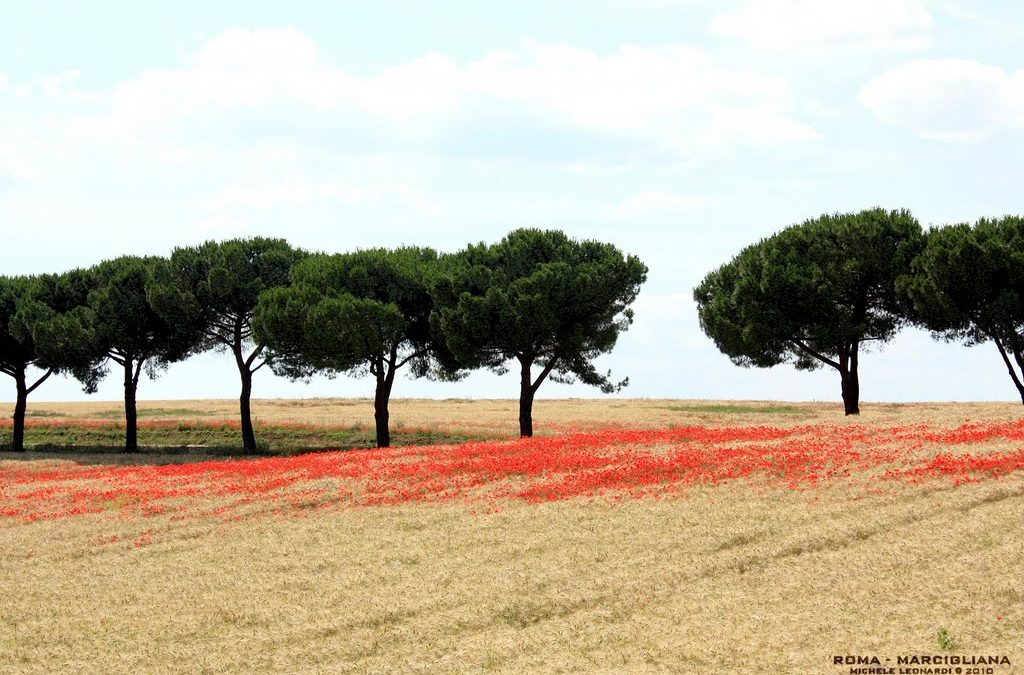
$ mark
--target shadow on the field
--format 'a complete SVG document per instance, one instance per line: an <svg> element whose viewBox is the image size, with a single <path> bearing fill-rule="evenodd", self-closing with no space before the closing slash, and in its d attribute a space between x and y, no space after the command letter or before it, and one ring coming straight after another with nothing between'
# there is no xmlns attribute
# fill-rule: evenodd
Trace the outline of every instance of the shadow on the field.
<svg viewBox="0 0 1024 675"><path fill-rule="evenodd" d="M116 439L116 432L89 439L89 431L70 427L63 436L48 429L28 429L25 452L10 452L10 445L0 436L0 461L31 461L48 460L69 461L86 465L157 465L180 464L223 460L290 456L312 453L375 449L376 439L373 430L356 425L350 429L299 430L268 428L258 429L258 451L248 455L243 453L240 440L223 434L189 438L190 429L163 431L144 430L140 435L138 453L124 452L123 439ZM494 435L471 434L434 429L392 429L391 440L393 446L457 444L472 440L494 440Z"/></svg>
<svg viewBox="0 0 1024 675"><path fill-rule="evenodd" d="M134 453L126 453L122 447L90 446L59 448L55 447L37 448L29 448L23 452L0 451L0 461L34 461L47 460L68 461L83 465L160 465L183 464L234 459L254 458L322 451L327 449L305 448L291 452L260 453L248 455L243 454L240 449L223 448L169 447L140 447L139 451Z"/></svg>

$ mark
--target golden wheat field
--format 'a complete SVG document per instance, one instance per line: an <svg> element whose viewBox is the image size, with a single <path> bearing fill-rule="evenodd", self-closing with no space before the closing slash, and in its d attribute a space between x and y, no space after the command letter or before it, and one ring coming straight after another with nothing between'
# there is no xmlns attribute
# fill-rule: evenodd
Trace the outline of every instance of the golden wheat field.
<svg viewBox="0 0 1024 675"><path fill-rule="evenodd" d="M951 664L981 657L998 661L974 673L1024 673L1024 408L1009 404L864 404L862 416L844 419L839 404L605 399L537 401L534 413L537 438L516 439L516 402L499 400L393 401L392 426L465 432L477 440L376 450L332 451L285 456L165 463L159 454L144 454L119 467L71 452L0 453L0 673L509 672L849 673L868 667L834 663L836 657L875 657L894 669L902 657ZM372 422L369 400L257 400L253 411L262 424L342 426ZM230 421L236 409L231 401L165 401L142 403L144 420ZM115 402L34 404L29 424L97 420L119 409Z"/></svg>

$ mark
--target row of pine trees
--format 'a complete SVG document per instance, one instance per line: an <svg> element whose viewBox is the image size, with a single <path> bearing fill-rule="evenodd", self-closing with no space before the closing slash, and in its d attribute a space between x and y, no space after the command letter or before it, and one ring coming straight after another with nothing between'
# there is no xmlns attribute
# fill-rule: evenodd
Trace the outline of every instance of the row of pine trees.
<svg viewBox="0 0 1024 675"><path fill-rule="evenodd" d="M16 395L11 449L23 450L28 397L54 374L69 374L81 382L86 392L95 392L99 381L113 371L123 377L126 451L138 450L136 400L142 372L152 376L194 354L216 349L232 357L239 373L241 434L244 453L258 448L250 410L254 374L264 367L295 380L318 374L370 375L375 382L374 411L378 447L390 445L388 404L397 374L402 370L413 376L457 381L476 368L504 371L514 367L520 376L520 434L532 436L532 403L544 380L579 381L611 392L625 385L594 369L593 358L610 351L632 320L630 307L647 275L645 265L608 243L575 240L556 230L519 229L493 244L481 243L447 255L422 247L383 248L331 254L302 251L282 239L256 238L215 241L176 249L167 257L125 256L62 273L0 278L0 371L14 379Z"/></svg>
<svg viewBox="0 0 1024 675"><path fill-rule="evenodd" d="M55 373L71 374L91 393L111 370L120 371L124 385L126 451L137 450L136 396L142 372L150 376L194 354L215 349L231 355L239 371L242 444L248 454L257 448L250 407L254 373L265 367L294 380L324 373L372 376L377 446L390 445L388 405L397 374L455 381L477 368L519 372L519 434L533 435L532 403L543 381L581 382L611 393L626 385L595 369L593 359L611 351L632 320L631 306L646 278L647 266L608 243L575 240L556 230L519 229L493 244L473 244L450 255L415 246L329 254L305 252L282 239L238 239L177 248L167 257L126 256L58 274L0 278L0 371L14 379L16 392L12 448L23 450L27 397ZM800 369L829 367L838 371L845 414L859 414L861 355L890 341L906 324L927 328L939 339L972 345L992 342L1024 403L1024 217L1010 216L924 229L909 211L876 209L822 216L784 229L743 249L730 261L708 274L694 292L701 328L738 366L770 367L788 361Z"/></svg>

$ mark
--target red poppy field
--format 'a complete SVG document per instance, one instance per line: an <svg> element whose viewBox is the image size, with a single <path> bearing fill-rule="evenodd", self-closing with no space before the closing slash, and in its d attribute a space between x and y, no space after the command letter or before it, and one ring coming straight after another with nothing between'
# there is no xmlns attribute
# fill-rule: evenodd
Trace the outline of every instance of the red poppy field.
<svg viewBox="0 0 1024 675"><path fill-rule="evenodd" d="M1024 423L1012 406L892 406L848 420L823 406L740 409L593 401L577 404L575 420L563 412L534 439L497 439L374 450L332 450L281 457L108 465L66 455L0 460L0 617L0 662L19 672L86 671L291 672L563 669L568 671L835 672L834 654L992 654L1024 659ZM458 402L439 424L491 426L500 434L498 410L472 413L472 402ZM410 401L409 419L422 422Z"/></svg>
<svg viewBox="0 0 1024 675"><path fill-rule="evenodd" d="M285 457L212 461L174 465L99 467L63 462L7 463L0 468L0 516L28 521L104 513L113 508L127 516L238 517L269 510L285 516L292 510L431 503L459 503L497 509L506 501L540 502L586 498L683 498L689 488L743 481L754 487L811 491L830 483L874 493L887 484L942 480L952 485L997 479L1024 468L1024 420L1012 422L967 423L950 429L936 429L924 424L885 427L809 425L786 428L766 426L717 427L684 425L665 430L617 428L524 439L366 450L336 450ZM1021 443L1019 448L996 451L977 449L991 443Z"/></svg>

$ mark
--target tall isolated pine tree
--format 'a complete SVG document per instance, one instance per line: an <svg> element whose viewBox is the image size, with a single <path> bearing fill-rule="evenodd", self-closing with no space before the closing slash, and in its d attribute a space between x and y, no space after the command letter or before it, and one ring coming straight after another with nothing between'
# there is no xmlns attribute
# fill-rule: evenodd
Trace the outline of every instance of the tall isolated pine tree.
<svg viewBox="0 0 1024 675"><path fill-rule="evenodd" d="M923 233L917 220L907 211L889 211L877 208L854 213L825 215L785 229L742 250L734 259L707 275L694 291L701 327L723 353L739 366L770 367L790 361L800 370L829 366L839 373L845 414L860 414L859 359L866 343L882 344L891 340L906 320L896 292L896 279L910 270L911 262L923 246Z"/></svg>

